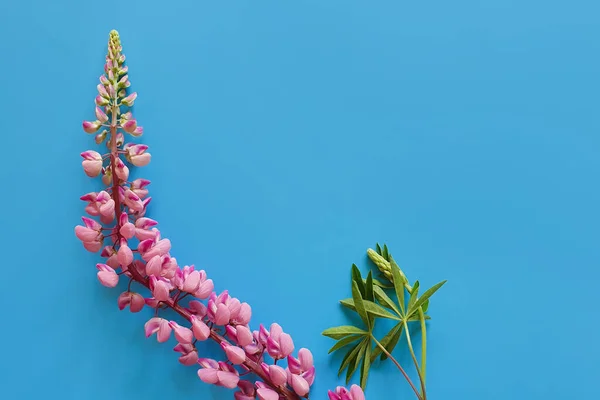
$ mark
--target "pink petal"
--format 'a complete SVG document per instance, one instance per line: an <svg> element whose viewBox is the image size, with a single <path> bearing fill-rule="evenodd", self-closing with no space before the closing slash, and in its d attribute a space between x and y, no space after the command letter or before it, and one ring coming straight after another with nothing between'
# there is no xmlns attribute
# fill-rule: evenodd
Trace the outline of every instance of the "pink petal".
<svg viewBox="0 0 600 400"><path fill-rule="evenodd" d="M276 386L280 386L284 384L287 380L287 375L285 370L281 367L277 365L270 365L269 368L269 375L272 381Z"/></svg>
<svg viewBox="0 0 600 400"><path fill-rule="evenodd" d="M167 341L169 339L172 329L170 326L168 321L162 318L159 325L159 329L157 334L157 338L158 342L162 343Z"/></svg>
<svg viewBox="0 0 600 400"><path fill-rule="evenodd" d="M293 374L291 378L293 391L300 396L304 396L309 392L310 388L306 380L300 376L299 375L295 375Z"/></svg>
<svg viewBox="0 0 600 400"><path fill-rule="evenodd" d="M218 370L210 368L212 369L199 369L197 373L198 373L199 378L204 382L210 384L215 384L219 382L219 378L217 374Z"/></svg>
<svg viewBox="0 0 600 400"><path fill-rule="evenodd" d="M352 400L365 400L365 396L363 391L361 387L355 384L351 386L350 391L350 392L352 396Z"/></svg>
<svg viewBox="0 0 600 400"><path fill-rule="evenodd" d="M229 309L226 305L222 304L218 304L217 309L215 315L215 319L214 323L218 325L226 325L229 321L230 317L230 313Z"/></svg>
<svg viewBox="0 0 600 400"><path fill-rule="evenodd" d="M174 321L170 321L169 326L173 329L174 335L176 339L179 343L186 344L191 344L194 338L192 331L188 328L182 326L178 324Z"/></svg>
<svg viewBox="0 0 600 400"><path fill-rule="evenodd" d="M228 345L222 343L222 346L228 359L231 363L235 365L239 365L245 362L246 358L244 350L241 348L236 346Z"/></svg>
<svg viewBox="0 0 600 400"><path fill-rule="evenodd" d="M236 337L237 341L240 346L246 346L252 343L253 342L253 338L252 333L248 327L241 325L237 325L236 328Z"/></svg>
<svg viewBox="0 0 600 400"><path fill-rule="evenodd" d="M261 400L279 400L279 394L275 391L271 389L267 388L259 388L257 391L258 398Z"/></svg>
<svg viewBox="0 0 600 400"><path fill-rule="evenodd" d="M279 339L280 348L281 352L281 358L286 357L293 352L294 348L293 340L292 339L290 335L285 333L282 333Z"/></svg>
<svg viewBox="0 0 600 400"><path fill-rule="evenodd" d="M144 326L145 330L145 333L146 337L150 337L153 334L157 332L160 326L160 321L161 323L162 319L163 318L155 317L147 321Z"/></svg>
<svg viewBox="0 0 600 400"><path fill-rule="evenodd" d="M307 371L312 368L314 364L313 361L313 356L309 349L304 348L300 348L298 355L298 358L300 362L301 367L303 371Z"/></svg>
<svg viewBox="0 0 600 400"><path fill-rule="evenodd" d="M238 375L232 372L218 371L217 374L219 382L219 386L220 385L227 388L232 389L236 387L240 379Z"/></svg>
<svg viewBox="0 0 600 400"><path fill-rule="evenodd" d="M202 341L207 340L210 335L211 330L205 323L194 315L191 315L190 319L192 323L192 331L194 336L197 340Z"/></svg>

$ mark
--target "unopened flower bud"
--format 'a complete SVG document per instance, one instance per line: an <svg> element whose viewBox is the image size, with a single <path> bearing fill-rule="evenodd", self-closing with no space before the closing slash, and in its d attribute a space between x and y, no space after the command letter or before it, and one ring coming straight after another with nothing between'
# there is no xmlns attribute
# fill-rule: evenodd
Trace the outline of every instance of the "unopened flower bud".
<svg viewBox="0 0 600 400"><path fill-rule="evenodd" d="M95 136L95 140L96 144L100 144L106 139L108 132L107 130L103 130L103 131L99 133Z"/></svg>
<svg viewBox="0 0 600 400"><path fill-rule="evenodd" d="M83 121L83 128L86 133L93 133L97 132L101 125L102 124L98 121L92 121L94 122L88 121Z"/></svg>
<svg viewBox="0 0 600 400"><path fill-rule="evenodd" d="M134 101L135 101L137 97L137 93L135 92L133 93L132 93L128 96L124 98L121 102L122 104L126 106L131 107L134 105Z"/></svg>
<svg viewBox="0 0 600 400"><path fill-rule="evenodd" d="M95 101L96 105L101 107L109 105L110 103L109 99L107 99L99 95L97 97L96 95Z"/></svg>
<svg viewBox="0 0 600 400"><path fill-rule="evenodd" d="M102 123L104 123L108 121L108 117L105 113L100 107L96 107L95 110L96 118Z"/></svg>

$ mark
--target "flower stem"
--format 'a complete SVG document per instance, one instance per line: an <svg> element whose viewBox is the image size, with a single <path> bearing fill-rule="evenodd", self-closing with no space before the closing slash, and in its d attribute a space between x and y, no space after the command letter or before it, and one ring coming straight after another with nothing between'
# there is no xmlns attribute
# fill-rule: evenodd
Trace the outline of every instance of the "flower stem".
<svg viewBox="0 0 600 400"><path fill-rule="evenodd" d="M419 400L424 400L406 372L398 362L373 335L372 338L376 344L382 351L397 367L408 382L411 387Z"/></svg>
<svg viewBox="0 0 600 400"><path fill-rule="evenodd" d="M424 386L426 382L426 351L427 341L426 326L424 313L422 307L419 307L419 313L421 328L422 341L421 365L421 373Z"/></svg>
<svg viewBox="0 0 600 400"><path fill-rule="evenodd" d="M418 374L420 381L422 397L423 400L427 399L425 387L425 382L418 362L413 348L409 330L406 320L403 321L405 328L408 346Z"/></svg>

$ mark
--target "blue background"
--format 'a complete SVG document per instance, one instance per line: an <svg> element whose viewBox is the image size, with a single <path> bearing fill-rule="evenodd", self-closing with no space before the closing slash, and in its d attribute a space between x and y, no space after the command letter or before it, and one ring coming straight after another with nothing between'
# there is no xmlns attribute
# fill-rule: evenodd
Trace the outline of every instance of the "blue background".
<svg viewBox="0 0 600 400"><path fill-rule="evenodd" d="M93 118L93 99L110 29L119 29L138 99L135 114L145 129L144 142L150 146L154 161L138 174L153 180L151 216L159 220L179 262L205 268L220 290L225 289L253 305L255 325L277 321L293 336L297 347L309 347L314 352L319 375L311 397L324 400L326 390L342 382L335 377L340 358L326 355L332 341L319 335L324 328L349 321L336 302L349 296L349 270L354 261L367 272L366 248L385 241L409 277L429 286L445 278L449 282L435 297L430 310L428 387L430 399L599 399L598 379L599 279L600 131L598 95L600 91L600 3L591 0L385 1L124 1L116 3L25 0L0 2L2 185L0 224L2 242L0 396L4 399L230 399L231 392L201 384L193 369L180 366L171 346L144 339L142 327L151 310L133 315L115 307L119 289L109 290L97 284L95 265L100 256L86 253L72 232L84 208L78 197L99 187L82 173L79 153L96 145L81 129L81 120ZM414 398L396 370L390 363L373 368L367 394L369 399ZM394 352L404 365L410 362L404 347Z"/></svg>

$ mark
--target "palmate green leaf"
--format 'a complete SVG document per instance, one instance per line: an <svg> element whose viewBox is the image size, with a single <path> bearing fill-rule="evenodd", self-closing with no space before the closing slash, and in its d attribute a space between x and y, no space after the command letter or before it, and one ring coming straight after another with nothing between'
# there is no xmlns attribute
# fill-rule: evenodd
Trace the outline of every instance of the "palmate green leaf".
<svg viewBox="0 0 600 400"><path fill-rule="evenodd" d="M397 315L402 316L401 312L400 311L394 301L386 294L384 290L379 287L375 286L373 287L374 293L374 294L379 303L391 310L394 311Z"/></svg>
<svg viewBox="0 0 600 400"><path fill-rule="evenodd" d="M365 390L368 378L370 368L371 364L371 352L372 352L370 340L366 343L366 347L360 374L360 386Z"/></svg>
<svg viewBox="0 0 600 400"><path fill-rule="evenodd" d="M357 283L361 296L363 299L365 296L365 284L363 281L360 271L357 266L354 263L352 266L351 276L352 274L352 280Z"/></svg>
<svg viewBox="0 0 600 400"><path fill-rule="evenodd" d="M371 330L371 322L367 313L365 307L359 288L357 281L353 281L352 294L353 299L355 308L360 317L369 330ZM362 284L362 279L361 282Z"/></svg>
<svg viewBox="0 0 600 400"><path fill-rule="evenodd" d="M360 343L359 350L353 362L349 363L346 375L346 386L349 383L357 368L365 355L366 348L370 346L370 338L364 338Z"/></svg>
<svg viewBox="0 0 600 400"><path fill-rule="evenodd" d="M355 361L359 350L360 350L360 347L363 342L361 341L352 346L352 347L344 357L342 361L341 365L338 371L338 376L340 376L343 371L349 366L349 364Z"/></svg>
<svg viewBox="0 0 600 400"><path fill-rule="evenodd" d="M422 296L415 301L409 309L409 316L416 312L419 308L427 302L429 298L447 282L445 279L444 281L440 282L424 292ZM413 292L415 291L413 288ZM423 311L425 312L425 308Z"/></svg>
<svg viewBox="0 0 600 400"><path fill-rule="evenodd" d="M346 337L339 340L328 352L328 354L329 354L342 348L354 342L364 336L362 335L351 335Z"/></svg>
<svg viewBox="0 0 600 400"><path fill-rule="evenodd" d="M384 348L390 353L391 353L398 342L404 327L402 321L396 325L379 341ZM387 357L385 353L383 353L380 347L376 346L373 350L371 357L371 362L374 362L377 357L381 354L381 360L385 360Z"/></svg>
<svg viewBox="0 0 600 400"><path fill-rule="evenodd" d="M363 303L366 310L369 314L384 318L396 320L401 320L401 318L391 313L384 308L377 304L368 300L364 300Z"/></svg>
<svg viewBox="0 0 600 400"><path fill-rule="evenodd" d="M353 311L357 311L356 310L354 306L354 302L353 299L349 298L341 300L340 299L340 304L341 304L345 307ZM419 317L413 314L408 318L408 322L417 321L419 321ZM431 319L431 317L427 315L425 315L425 316L426 321ZM369 311L369 307L365 302L365 310L366 308L368 312Z"/></svg>
<svg viewBox="0 0 600 400"><path fill-rule="evenodd" d="M346 326L341 326L329 328L322 332L322 335L335 339L341 339L347 336L352 335L364 335L369 333L361 329L353 326L348 325Z"/></svg>
<svg viewBox="0 0 600 400"><path fill-rule="evenodd" d="M392 266L392 270L393 282L395 291L401 311L401 315L405 315L405 295L404 280L402 276L398 267Z"/></svg>

